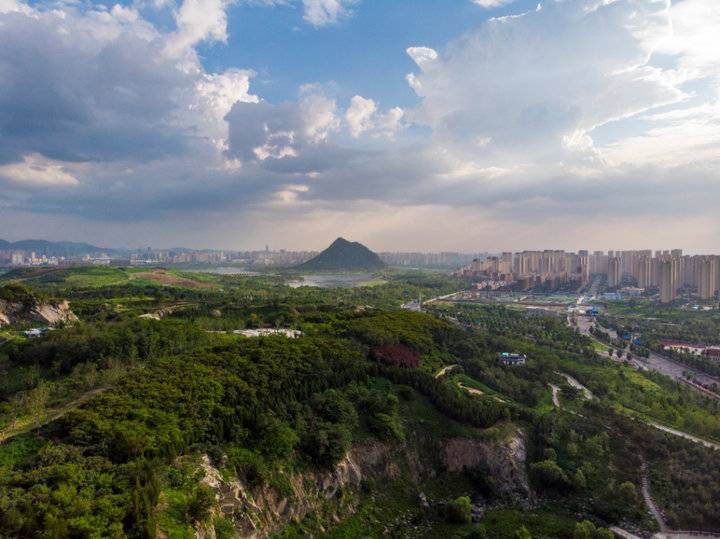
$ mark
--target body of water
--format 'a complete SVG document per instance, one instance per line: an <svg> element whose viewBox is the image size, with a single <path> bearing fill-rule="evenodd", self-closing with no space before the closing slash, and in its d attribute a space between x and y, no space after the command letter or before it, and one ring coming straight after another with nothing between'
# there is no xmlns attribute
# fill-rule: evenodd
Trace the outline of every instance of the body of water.
<svg viewBox="0 0 720 539"><path fill-rule="evenodd" d="M287 285L293 288L298 288L304 286L327 288L356 287L373 280L373 274L367 273L358 274L352 273L339 273L337 274L324 274L304 275L302 279L296 279L287 282Z"/></svg>

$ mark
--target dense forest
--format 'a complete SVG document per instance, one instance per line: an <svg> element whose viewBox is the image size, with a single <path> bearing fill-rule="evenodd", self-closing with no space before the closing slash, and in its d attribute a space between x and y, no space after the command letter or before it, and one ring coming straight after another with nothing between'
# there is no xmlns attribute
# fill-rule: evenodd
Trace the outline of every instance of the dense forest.
<svg viewBox="0 0 720 539"><path fill-rule="evenodd" d="M393 455L373 482L372 474L352 489L349 484L286 522L272 521L273 531L283 537L315 536L357 537L367 535L491 537L606 537L610 524L651 531L654 526L640 494L644 469L669 522L678 527L713 528L720 513L720 482L700 480L717 469L717 453L655 431L642 423L646 417L712 439L720 439L717 405L663 378L599 359L590 341L561 322L501 307L439 304L422 313L397 308L407 298L444 293L461 283L441 275L386 274L387 284L347 289L291 289L276 277L203 277L213 288L87 282L108 275L78 270L79 275L44 276L24 284L35 297L69 299L80 321L27 340L18 327L3 328L0 359L0 537L191 537L195 529L210 526L218 537L234 537L250 517L222 511L206 477L210 465L224 482L236 481L257 496L294 500L312 484L338 477L357 448ZM493 452L506 451L522 440L527 460L512 473L528 484L510 497ZM481 447L487 459L459 469L448 462L450 448ZM296 339L280 336L246 337L235 331L247 328L291 328L302 332ZM503 351L525 353L530 361L523 367L502 366L496 356ZM591 399L567 381L568 375L590 390Z"/></svg>

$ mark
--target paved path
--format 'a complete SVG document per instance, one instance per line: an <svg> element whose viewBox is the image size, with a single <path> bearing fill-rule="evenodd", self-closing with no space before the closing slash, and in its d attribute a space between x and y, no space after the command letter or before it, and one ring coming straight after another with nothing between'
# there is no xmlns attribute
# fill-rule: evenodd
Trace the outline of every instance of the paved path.
<svg viewBox="0 0 720 539"><path fill-rule="evenodd" d="M473 395L477 395L480 396L484 395L484 392L480 390L473 388L467 386L459 382L458 387L459 387L464 390Z"/></svg>
<svg viewBox="0 0 720 539"><path fill-rule="evenodd" d="M561 408L561 406L559 398L559 394L561 390L560 387L557 386L553 384L549 384L552 390L552 397L553 403L556 408Z"/></svg>
<svg viewBox="0 0 720 539"><path fill-rule="evenodd" d="M647 470L647 466L643 460L642 469L642 494L648 508L656 521L661 532L665 531L668 529L665 523L663 516L652 497L650 490L649 480Z"/></svg>
<svg viewBox="0 0 720 539"><path fill-rule="evenodd" d="M660 430L686 439L704 446L711 449L720 450L720 444L708 441L676 429L651 421L645 421L646 424Z"/></svg>
<svg viewBox="0 0 720 539"><path fill-rule="evenodd" d="M613 525L610 529L614 534L618 536L622 539L644 539L639 536L633 534L623 529Z"/></svg>
<svg viewBox="0 0 720 539"><path fill-rule="evenodd" d="M451 370L459 366L460 365L454 364L453 365L449 365L444 367L438 371L435 375L435 378L438 379L444 376L445 375Z"/></svg>
<svg viewBox="0 0 720 539"><path fill-rule="evenodd" d="M586 387L579 382L573 377L565 373L557 372L556 374L562 376L567 380L568 384L574 388L582 391L584 396L588 400L592 400L594 397L591 391Z"/></svg>

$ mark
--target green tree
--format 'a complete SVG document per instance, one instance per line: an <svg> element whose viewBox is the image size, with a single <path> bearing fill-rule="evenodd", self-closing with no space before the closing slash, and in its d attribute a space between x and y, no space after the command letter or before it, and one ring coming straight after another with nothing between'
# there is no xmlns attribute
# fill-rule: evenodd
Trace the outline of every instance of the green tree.
<svg viewBox="0 0 720 539"><path fill-rule="evenodd" d="M639 499L637 489L635 485L631 482L627 481L621 484L618 489L618 496L620 504L626 507L631 507L637 504Z"/></svg>
<svg viewBox="0 0 720 539"><path fill-rule="evenodd" d="M187 505L186 514L189 520L193 522L203 522L208 518L210 511L215 502L215 494L213 490L206 485L201 483L194 489L191 497Z"/></svg>
<svg viewBox="0 0 720 539"><path fill-rule="evenodd" d="M471 501L469 497L465 496L461 496L449 503L447 507L447 518L450 522L457 523L469 523L471 519Z"/></svg>

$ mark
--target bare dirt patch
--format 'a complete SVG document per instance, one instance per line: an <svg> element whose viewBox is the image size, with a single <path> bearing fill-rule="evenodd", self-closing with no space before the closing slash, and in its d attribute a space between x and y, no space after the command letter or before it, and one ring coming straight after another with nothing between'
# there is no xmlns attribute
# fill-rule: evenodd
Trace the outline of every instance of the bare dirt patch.
<svg viewBox="0 0 720 539"><path fill-rule="evenodd" d="M140 272L131 274L130 278L134 280L147 280L157 282L163 285L200 289L210 288L212 285L209 283L197 281L179 276L164 270L157 270L150 272Z"/></svg>

